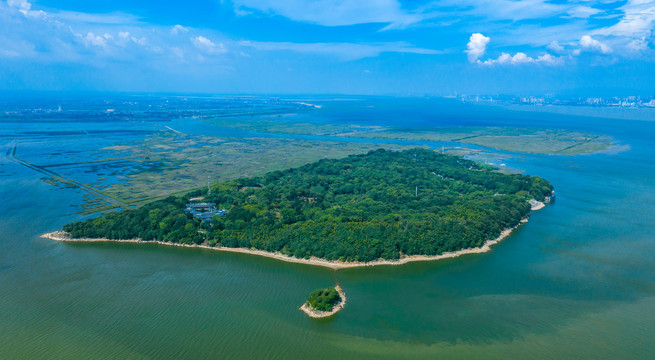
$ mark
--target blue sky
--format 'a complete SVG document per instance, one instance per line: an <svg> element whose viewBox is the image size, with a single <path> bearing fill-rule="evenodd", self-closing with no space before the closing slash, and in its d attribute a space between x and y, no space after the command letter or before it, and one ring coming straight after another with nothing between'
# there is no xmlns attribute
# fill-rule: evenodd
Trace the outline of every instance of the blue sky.
<svg viewBox="0 0 655 360"><path fill-rule="evenodd" d="M34 90L235 93L323 93L423 95L482 94L596 94L600 95L655 94L655 1L606 1L481 0L409 1L387 0L354 1L300 0L195 0L180 1L66 0L0 0L0 90Z"/></svg>

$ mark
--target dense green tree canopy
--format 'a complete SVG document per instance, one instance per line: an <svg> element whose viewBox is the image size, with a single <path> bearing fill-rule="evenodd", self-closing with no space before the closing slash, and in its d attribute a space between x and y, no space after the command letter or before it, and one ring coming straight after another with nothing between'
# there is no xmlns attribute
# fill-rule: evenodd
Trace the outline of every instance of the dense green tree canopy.
<svg viewBox="0 0 655 360"><path fill-rule="evenodd" d="M327 312L332 311L334 306L341 301L341 297L337 291L333 286L332 288L318 289L314 291L310 294L306 303L315 310Z"/></svg>
<svg viewBox="0 0 655 360"><path fill-rule="evenodd" d="M400 152L380 150L341 159L326 159L297 168L272 172L260 177L238 179L213 185L210 196L200 190L183 197L172 197L148 204L138 209L119 212L63 227L74 237L103 237L111 239L125 239L136 238L217 246L255 248L302 258L317 257L329 260L354 261L370 261L380 259L397 259L403 255L434 255L466 248L479 247L530 214L529 199L542 200L552 192L553 186L544 179L532 176L503 174L488 166L458 157L423 149L414 149ZM183 212L190 197L199 195L228 210L228 214L203 223Z"/></svg>

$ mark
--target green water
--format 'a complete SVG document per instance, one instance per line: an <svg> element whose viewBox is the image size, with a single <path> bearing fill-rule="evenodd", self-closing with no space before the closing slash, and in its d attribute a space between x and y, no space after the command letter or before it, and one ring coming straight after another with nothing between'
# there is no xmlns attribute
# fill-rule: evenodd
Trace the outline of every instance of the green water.
<svg viewBox="0 0 655 360"><path fill-rule="evenodd" d="M596 118L590 128L611 134L630 149L616 153L574 157L546 156L512 157L506 164L546 178L556 186L558 201L533 214L529 222L487 253L435 262L334 271L247 255L146 244L64 244L37 237L82 216L72 215L70 205L79 203L82 195L70 189L58 190L38 179L40 175L5 158L0 165L0 197L3 201L0 223L0 359L148 358L317 359L451 358L524 359L655 359L655 143L655 122L600 123ZM332 285L337 280L349 297L347 307L331 319L311 320L298 310L310 290Z"/></svg>

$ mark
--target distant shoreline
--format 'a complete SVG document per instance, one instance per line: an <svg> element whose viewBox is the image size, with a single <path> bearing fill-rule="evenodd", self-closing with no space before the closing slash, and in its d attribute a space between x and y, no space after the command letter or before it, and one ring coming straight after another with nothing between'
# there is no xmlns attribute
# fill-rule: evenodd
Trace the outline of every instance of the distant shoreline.
<svg viewBox="0 0 655 360"><path fill-rule="evenodd" d="M324 318L329 317L335 314L344 308L347 300L344 292L340 285L336 285L335 289L339 294L341 301L335 305L332 310L327 312L323 311L319 311L312 308L307 302L302 305L299 309L300 310L310 317L315 318Z"/></svg>
<svg viewBox="0 0 655 360"><path fill-rule="evenodd" d="M271 258L288 262L325 267L335 270L358 267L386 265L402 265L410 262L425 261L432 261L462 256L462 255L483 253L490 251L491 247L504 239L511 234L512 231L528 221L527 218L520 221L520 223L511 228L505 230L496 238L485 242L482 247L464 249L452 252L448 252L438 255L414 255L402 257L398 260L377 260L369 262L348 262L330 261L313 257L309 259L302 259L293 257L280 253L273 253L255 249L222 247L213 247L205 245L185 244L166 242L154 240L150 241L145 241L140 239L118 240L114 240L103 238L71 238L68 233L61 231L57 231L41 235L40 237L62 242L99 242L130 243L147 244L154 243L162 245L195 248L202 248L212 250L255 255Z"/></svg>

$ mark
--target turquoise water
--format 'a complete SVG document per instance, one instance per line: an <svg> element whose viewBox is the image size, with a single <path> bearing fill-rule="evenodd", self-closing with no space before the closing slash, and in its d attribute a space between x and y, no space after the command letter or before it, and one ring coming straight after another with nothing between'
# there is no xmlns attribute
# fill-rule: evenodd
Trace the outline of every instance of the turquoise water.
<svg viewBox="0 0 655 360"><path fill-rule="evenodd" d="M529 125L592 131L612 135L625 149L619 152L571 157L507 154L504 163L550 180L557 189L557 202L533 214L529 222L487 253L434 262L335 271L252 256L197 249L175 248L150 244L64 244L37 237L83 216L73 214L70 205L80 203L83 195L70 189L56 189L39 179L40 175L5 158L0 161L0 197L3 201L0 222L0 358L12 359L65 358L236 358L358 358L413 358L640 359L655 358L655 148L655 123L583 118L549 114L458 108L443 116L418 100L402 124ZM297 309L311 290L339 282L348 295L347 307L331 319L311 320ZM298 115L302 120L314 115L318 121L334 120L389 125L400 112L368 111L366 107L342 110L334 104L321 113ZM51 151L46 143L35 140L31 151ZM3 155L11 139L2 137ZM388 107L410 106L403 102Z"/></svg>

